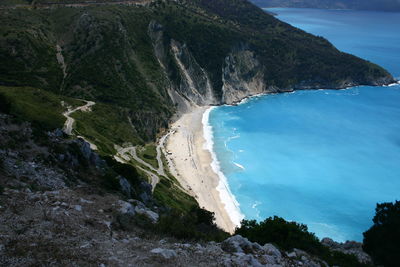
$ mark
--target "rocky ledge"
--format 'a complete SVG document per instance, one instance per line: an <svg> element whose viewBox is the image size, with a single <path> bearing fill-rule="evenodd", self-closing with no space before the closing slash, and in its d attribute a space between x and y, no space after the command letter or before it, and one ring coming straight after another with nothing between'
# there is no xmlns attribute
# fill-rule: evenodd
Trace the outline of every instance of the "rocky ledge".
<svg viewBox="0 0 400 267"><path fill-rule="evenodd" d="M81 185L77 187L43 192L33 192L28 189L21 190L5 188L0 198L0 266L45 265L65 265L132 266L276 266L329 266L325 262L301 250L283 251L272 244L258 245L239 235L232 236L221 243L211 242L184 242L183 241L151 234L131 223L137 215L145 216L154 223L158 220L158 214L136 200L121 200L118 196L110 194L100 195L96 193L89 187ZM358 255L363 261L368 262L369 258L357 243L351 242L340 244L325 238L323 243L335 250Z"/></svg>

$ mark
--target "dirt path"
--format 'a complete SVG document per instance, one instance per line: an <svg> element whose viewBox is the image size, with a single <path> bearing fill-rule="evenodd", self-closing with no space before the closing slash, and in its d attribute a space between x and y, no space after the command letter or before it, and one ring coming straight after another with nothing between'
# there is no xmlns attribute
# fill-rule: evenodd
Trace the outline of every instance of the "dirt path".
<svg viewBox="0 0 400 267"><path fill-rule="evenodd" d="M175 130L169 130L167 134L161 137L157 146L157 159L159 166L159 168L165 169L164 166L163 162L161 158L161 155L164 154L169 170L174 177L177 177L178 174L171 159L169 155L169 153L166 148L166 144L169 137L169 136L174 134L175 132Z"/></svg>
<svg viewBox="0 0 400 267"><path fill-rule="evenodd" d="M164 152L164 157L165 155L164 150L164 146L165 142L170 134L172 133L168 132L168 133L160 138L158 144L156 148L157 154L156 158L158 163L159 169L158 167L158 172L160 175L167 176L165 172L164 164L161 157Z"/></svg>
<svg viewBox="0 0 400 267"><path fill-rule="evenodd" d="M73 124L75 121L76 120L69 116L71 115L71 114L79 110L82 111L91 111L90 107L96 104L95 103L95 102L90 101L82 100L86 102L86 104L82 106L80 106L74 109L70 109L70 107L65 113L64 111L63 116L67 118L66 123L65 121L63 131L68 135L72 135Z"/></svg>
<svg viewBox="0 0 400 267"><path fill-rule="evenodd" d="M143 168L138 166L138 168L147 174L151 179L152 192L154 192L156 186L159 182L160 180L159 176L158 176L151 172Z"/></svg>
<svg viewBox="0 0 400 267"><path fill-rule="evenodd" d="M132 159L145 166L151 170L158 173L156 169L152 166L138 157L136 153L136 147L132 146L124 148L120 147L116 147L117 151L117 154L113 158L119 162L128 164L131 159ZM148 175L150 179L150 182L152 186L153 193L155 188L158 183L159 183L160 179L157 175L139 166L137 166L137 167Z"/></svg>

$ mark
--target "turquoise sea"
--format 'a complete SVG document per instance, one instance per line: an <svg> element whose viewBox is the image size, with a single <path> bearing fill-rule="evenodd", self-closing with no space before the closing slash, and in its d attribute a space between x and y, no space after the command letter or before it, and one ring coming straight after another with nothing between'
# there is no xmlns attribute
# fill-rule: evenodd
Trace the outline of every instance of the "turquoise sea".
<svg viewBox="0 0 400 267"><path fill-rule="evenodd" d="M231 191L240 205L240 210L246 219L262 220L267 217L277 215L289 220L306 224L320 238L328 236L337 241L354 240L361 241L363 232L371 226L376 203L400 200L400 85L388 87L357 87L345 90L314 90L255 97L238 106L224 106L213 109L209 114L209 122L213 132L213 148L221 170L226 177ZM396 77L400 77L400 13L306 9L270 9L280 19L308 32L325 37L340 49L377 63L389 70Z"/></svg>

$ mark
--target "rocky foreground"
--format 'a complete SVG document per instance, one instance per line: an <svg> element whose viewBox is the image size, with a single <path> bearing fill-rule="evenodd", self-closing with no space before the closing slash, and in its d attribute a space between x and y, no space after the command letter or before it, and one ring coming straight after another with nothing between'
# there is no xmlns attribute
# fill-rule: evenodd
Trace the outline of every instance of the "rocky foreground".
<svg viewBox="0 0 400 267"><path fill-rule="evenodd" d="M153 225L159 221L163 211L152 199L151 186L143 181L134 188L120 175L118 181L121 193L102 189L97 183L99 178L107 169L107 163L91 150L89 144L82 140L64 138L60 130L49 132L44 136L37 135L28 124L16 122L8 115L0 115L0 266L34 266L38 265L55 266L219 266L328 266L325 262L300 250L284 251L271 244L260 245L238 235L231 237L220 243L212 242L197 242L171 238L162 233L151 231ZM323 243L332 249L356 255L360 262L370 263L370 259L361 249L361 244L350 242L339 244L325 238ZM132 191L136 191L137 199L130 198Z"/></svg>
<svg viewBox="0 0 400 267"><path fill-rule="evenodd" d="M298 249L291 251L281 251L272 244L260 245L249 241L239 235L228 238L223 243L207 242L203 243L183 242L150 234L144 230L131 224L131 220L138 214L144 215L155 222L158 218L158 214L146 208L140 201L134 200L124 201L112 194L100 195L94 193L92 189L85 186L79 186L75 188L41 192L33 192L29 189L21 190L6 188L0 198L1 203L0 212L0 265L5 266L50 265L75 265L124 266L155 266L159 265L168 266L327 266L327 264ZM357 244L343 246L331 241L331 245L361 256L363 260L369 260L367 256L361 253Z"/></svg>

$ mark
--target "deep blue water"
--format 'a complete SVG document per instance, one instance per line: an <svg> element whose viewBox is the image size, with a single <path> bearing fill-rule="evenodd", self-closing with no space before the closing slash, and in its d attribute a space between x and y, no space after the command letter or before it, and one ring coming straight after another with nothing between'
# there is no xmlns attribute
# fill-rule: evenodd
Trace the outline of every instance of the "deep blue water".
<svg viewBox="0 0 400 267"><path fill-rule="evenodd" d="M367 87L363 86L345 90L318 90L263 96L252 99L238 106L224 106L216 108L210 113L209 122L214 130L214 150L220 163L221 169L227 178L232 192L240 204L241 211L247 218L260 220L275 215L305 224L320 238L328 236L338 241L353 240L362 241L362 233L371 226L376 203L400 199L400 86L386 87ZM396 77L400 77L400 13L387 13L359 11L340 11L308 9L271 9L282 20L311 33L325 37L340 49L382 65Z"/></svg>

